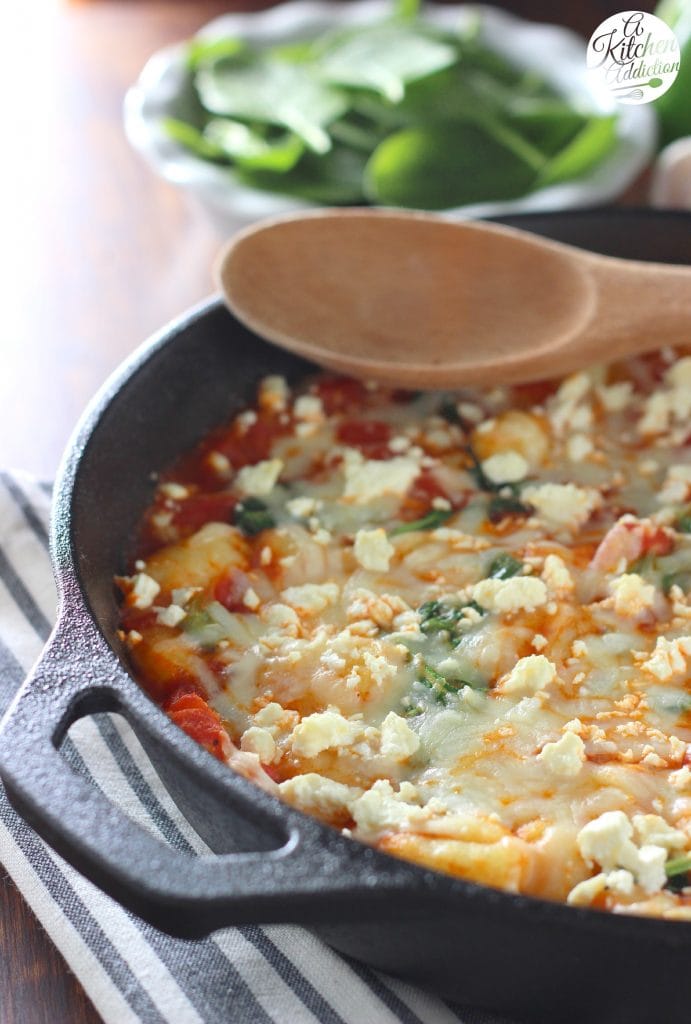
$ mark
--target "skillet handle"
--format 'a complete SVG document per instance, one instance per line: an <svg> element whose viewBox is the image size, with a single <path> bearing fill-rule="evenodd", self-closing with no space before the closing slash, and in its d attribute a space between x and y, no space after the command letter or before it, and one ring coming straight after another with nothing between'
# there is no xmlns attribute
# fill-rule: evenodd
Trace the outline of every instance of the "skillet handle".
<svg viewBox="0 0 691 1024"><path fill-rule="evenodd" d="M86 613L78 624L60 621L37 665L18 694L0 726L0 774L12 805L60 855L109 895L158 928L180 937L199 938L220 927L245 923L350 921L409 884L410 866L348 840L309 817L293 810L211 757L173 725L133 683ZM193 790L207 814L217 814L217 836L226 829L250 835L255 851L196 856L169 848L122 813L101 790L73 771L58 749L70 725L79 718L100 711L120 712L132 725L145 746L157 755L174 761L176 773L187 793Z"/></svg>

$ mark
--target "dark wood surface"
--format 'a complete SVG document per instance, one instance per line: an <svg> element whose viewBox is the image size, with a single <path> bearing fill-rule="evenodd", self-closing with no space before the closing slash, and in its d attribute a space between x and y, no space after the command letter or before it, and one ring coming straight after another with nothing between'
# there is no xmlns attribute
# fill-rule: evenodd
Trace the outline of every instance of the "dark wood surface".
<svg viewBox="0 0 691 1024"><path fill-rule="evenodd" d="M203 214L172 187L158 180L129 149L120 127L124 92L152 51L189 35L213 16L226 10L266 7L262 0L231 2L181 0L157 3L113 2L31 4L19 1L3 9L3 31L0 35L0 64L7 84L0 90L4 139L0 196L1 241L5 277L0 382L0 467L13 466L52 478L67 438L86 402L112 369L152 331L211 291L210 264L219 242ZM0 1024L98 1024L100 1019L9 878L0 878ZM623 5L595 0L509 0L504 6L534 20L561 22L588 36L600 21ZM645 193L640 182L623 200L639 202ZM31 39L30 61L21 40Z"/></svg>

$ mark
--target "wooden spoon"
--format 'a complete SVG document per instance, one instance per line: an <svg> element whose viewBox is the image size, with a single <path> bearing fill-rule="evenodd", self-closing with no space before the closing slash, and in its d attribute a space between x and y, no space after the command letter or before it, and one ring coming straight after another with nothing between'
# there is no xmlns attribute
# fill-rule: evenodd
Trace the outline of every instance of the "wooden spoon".
<svg viewBox="0 0 691 1024"><path fill-rule="evenodd" d="M478 222L452 222L435 215L377 209L320 210L259 223L235 236L220 253L215 277L232 312L256 333L323 366L358 377L406 387L440 389L548 378L588 365L691 340L691 267L620 260L598 255L511 228Z"/></svg>

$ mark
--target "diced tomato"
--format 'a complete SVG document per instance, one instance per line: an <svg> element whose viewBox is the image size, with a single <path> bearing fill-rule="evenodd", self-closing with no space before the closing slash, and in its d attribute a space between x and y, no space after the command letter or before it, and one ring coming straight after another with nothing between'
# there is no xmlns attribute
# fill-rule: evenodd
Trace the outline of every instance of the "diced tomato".
<svg viewBox="0 0 691 1024"><path fill-rule="evenodd" d="M232 568L217 581L214 590L214 597L231 612L247 612L248 608L243 603L243 598L250 585L247 575L239 569Z"/></svg>
<svg viewBox="0 0 691 1024"><path fill-rule="evenodd" d="M433 498L440 497L449 500L443 487L429 470L423 469L419 476L417 477L402 504L400 511L400 518L407 522L413 521L425 515L432 507Z"/></svg>
<svg viewBox="0 0 691 1024"><path fill-rule="evenodd" d="M391 428L386 422L375 420L352 420L348 419L339 424L336 435L338 441L347 446L359 449L366 458L373 459L387 459L392 455L388 445L391 434Z"/></svg>
<svg viewBox="0 0 691 1024"><path fill-rule="evenodd" d="M646 534L643 544L643 554L665 555L669 553L674 549L676 541L674 535L669 531L660 526Z"/></svg>
<svg viewBox="0 0 691 1024"><path fill-rule="evenodd" d="M521 408L527 408L531 406L543 404L556 390L558 382L550 379L540 381L524 383L513 386L514 400L515 404Z"/></svg>
<svg viewBox="0 0 691 1024"><path fill-rule="evenodd" d="M172 721L209 752L222 761L229 741L228 735L219 716L198 694L188 693L178 698L167 706L167 711Z"/></svg>
<svg viewBox="0 0 691 1024"><path fill-rule="evenodd" d="M367 390L363 382L347 377L326 377L319 380L316 386L315 393L320 397L327 415L341 412L357 410L365 404L368 395Z"/></svg>
<svg viewBox="0 0 691 1024"><path fill-rule="evenodd" d="M237 500L236 496L225 491L220 491L209 493L198 493L182 501L173 513L172 525L185 533L193 533L209 522L230 522Z"/></svg>

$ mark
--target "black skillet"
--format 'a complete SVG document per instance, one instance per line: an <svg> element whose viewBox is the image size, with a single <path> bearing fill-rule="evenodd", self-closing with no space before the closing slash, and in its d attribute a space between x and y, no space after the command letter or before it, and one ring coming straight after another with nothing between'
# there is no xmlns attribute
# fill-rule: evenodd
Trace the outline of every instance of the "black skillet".
<svg viewBox="0 0 691 1024"><path fill-rule="evenodd" d="M309 366L259 340L234 320L217 299L180 318L144 345L103 388L83 418L63 460L53 513L52 552L61 598L59 621L42 657L3 721L0 748L0 773L12 804L63 857L125 906L170 934L195 938L227 925L252 922L306 923L338 950L460 1001L529 1021L647 1024L687 1019L691 1010L691 924L608 915L511 895L437 874L369 849L270 797L217 762L167 720L131 678L116 632L118 612L112 577L123 568L123 551L152 493L152 470L163 468L252 396L256 379L270 371L297 380ZM102 793L73 772L57 749L71 723L96 711L118 711L130 722L178 806L217 855L195 859L164 846L117 810ZM612 210L526 215L504 221L549 237L614 256L691 264L691 214Z"/></svg>

